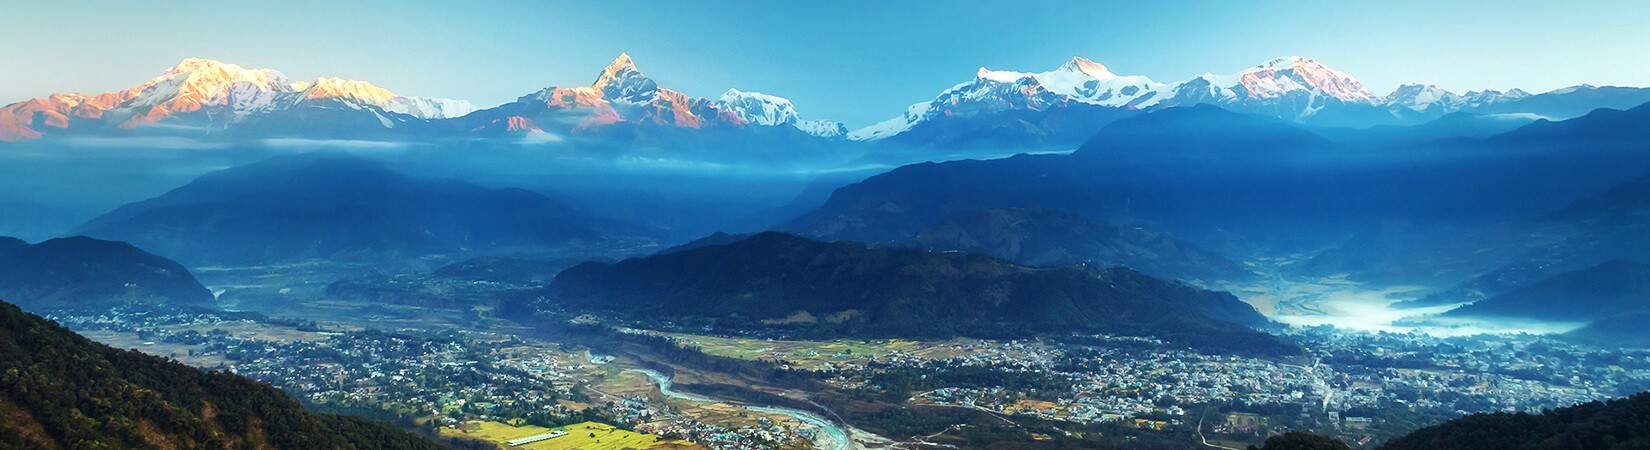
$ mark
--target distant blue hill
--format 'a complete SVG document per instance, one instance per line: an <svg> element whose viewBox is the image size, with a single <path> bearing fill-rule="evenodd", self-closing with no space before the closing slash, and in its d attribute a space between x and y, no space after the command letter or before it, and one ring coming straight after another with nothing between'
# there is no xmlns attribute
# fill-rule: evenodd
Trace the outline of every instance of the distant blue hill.
<svg viewBox="0 0 1650 450"><path fill-rule="evenodd" d="M460 181L414 178L368 159L330 154L306 154L276 158L204 175L159 197L123 206L77 227L76 233L132 242L194 264L209 263L255 264L316 258L369 261L386 259L413 260L427 256L460 257L466 255L540 252L597 253L649 242L644 229L596 218L546 196L520 189L491 189Z"/></svg>

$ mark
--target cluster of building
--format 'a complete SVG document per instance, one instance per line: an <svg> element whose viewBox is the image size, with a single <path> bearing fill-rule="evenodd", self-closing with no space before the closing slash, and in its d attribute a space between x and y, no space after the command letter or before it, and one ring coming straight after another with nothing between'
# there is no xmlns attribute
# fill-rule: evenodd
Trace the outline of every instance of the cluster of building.
<svg viewBox="0 0 1650 450"><path fill-rule="evenodd" d="M1377 442L1412 430L1414 425L1475 412L1531 411L1626 395L1650 389L1650 352L1596 347L1533 335L1512 335L1441 338L1427 335L1340 331L1330 328L1298 328L1289 332L1308 352L1307 356L1279 359L1205 354L1160 344L1074 345L1053 341L1018 341L983 343L966 354L943 361L920 360L912 367L983 366L1007 372L1039 371L1072 381L1068 391L1028 393L998 386L949 386L918 393L911 401L1082 423L1111 422L1157 427L1204 422L1202 414L1213 409L1222 415L1209 418L1204 432L1250 438L1297 428L1336 434L1352 442ZM841 368L831 382L847 389L876 389L870 378L878 371Z"/></svg>
<svg viewBox="0 0 1650 450"><path fill-rule="evenodd" d="M784 425L727 427L695 420L648 396L610 396L589 385L590 374L600 372L603 361L582 351L569 351L558 345L491 333L452 331L442 333L362 331L331 333L309 340L262 339L237 335L220 328L236 324L255 324L259 321L228 314L188 312L151 313L118 308L110 311L91 311L54 315L53 320L78 331L99 330L136 333L151 341L187 345L192 356L220 355L227 362L207 369L225 370L270 383L313 405L324 405L349 410L383 410L405 418L434 418L437 425L456 427L469 420L518 423L583 421L585 409L596 408L600 416L651 433L686 439L719 450L777 449L803 438Z"/></svg>
<svg viewBox="0 0 1650 450"><path fill-rule="evenodd" d="M972 354L957 358L956 363L1020 370L1044 371L1072 381L1070 390L1030 399L1039 407L1029 407L1026 393L1010 392L1001 387L975 388L943 388L920 394L914 400L935 404L962 406L1010 414L1023 414L1048 419L1088 423L1101 422L1128 422L1142 414L1181 416L1185 415L1184 405L1217 403L1254 404L1303 402L1314 392L1317 382L1310 368L1226 355L1209 355L1164 347L1155 351L1144 351L1139 348L1078 347L1051 343L1018 343L992 348L999 351Z"/></svg>
<svg viewBox="0 0 1650 450"><path fill-rule="evenodd" d="M752 450L781 448L802 438L788 429L770 422L765 426L745 426L733 428L702 422L698 420L683 417L672 420L647 423L637 427L637 431L663 436L676 437L718 449L733 450Z"/></svg>

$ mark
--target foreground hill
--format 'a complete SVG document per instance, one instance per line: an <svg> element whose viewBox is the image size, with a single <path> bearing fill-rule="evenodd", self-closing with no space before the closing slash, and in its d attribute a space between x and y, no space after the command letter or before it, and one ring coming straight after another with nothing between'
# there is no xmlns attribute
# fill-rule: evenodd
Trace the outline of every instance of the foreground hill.
<svg viewBox="0 0 1650 450"><path fill-rule="evenodd" d="M184 267L173 261L146 252L123 242L114 242L76 236L49 240L34 245L12 238L0 237L0 298L10 299L27 308L36 309L79 305L89 302L159 299L180 304L202 304L211 302L214 297Z"/></svg>
<svg viewBox="0 0 1650 450"><path fill-rule="evenodd" d="M307 413L299 404L275 388L224 372L203 372L163 358L112 348L92 341L12 305L0 302L0 415L0 448L191 448L214 449L247 448L305 449L435 449L441 446L390 425L342 416Z"/></svg>
<svg viewBox="0 0 1650 450"><path fill-rule="evenodd" d="M1389 442L1379 448L1386 450L1431 449L1489 450L1528 449L1635 449L1650 448L1650 393L1639 393L1624 399L1588 403L1546 411L1537 415L1522 413L1474 414L1420 430Z"/></svg>
<svg viewBox="0 0 1650 450"><path fill-rule="evenodd" d="M726 244L712 244L614 263L586 263L561 272L534 305L539 311L603 311L656 323L662 319L746 331L770 329L837 335L942 337L949 336L1021 336L1078 332L1108 332L1156 335L1177 343L1264 352L1280 347L1275 338L1248 329L1268 323L1261 313L1230 295L1157 279L1127 269L1059 268L1026 268L988 257L966 253L874 248L851 242L820 242L780 233L763 233Z"/></svg>
<svg viewBox="0 0 1650 450"><path fill-rule="evenodd" d="M251 263L318 258L369 260L386 256L453 256L477 253L577 251L597 252L634 242L624 231L633 229L594 218L546 196L519 189L493 189L453 180L422 179L399 173L376 161L340 155L308 154L282 157L203 175L190 183L158 197L120 207L79 227L76 233L131 242L190 263Z"/></svg>

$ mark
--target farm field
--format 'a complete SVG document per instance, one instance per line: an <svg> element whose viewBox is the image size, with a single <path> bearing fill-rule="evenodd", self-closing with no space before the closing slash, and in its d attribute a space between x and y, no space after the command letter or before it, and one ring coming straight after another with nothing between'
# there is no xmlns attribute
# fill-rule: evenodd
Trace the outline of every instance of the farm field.
<svg viewBox="0 0 1650 450"><path fill-rule="evenodd" d="M712 336L678 333L659 333L686 344L693 345L708 354L748 360L788 361L805 368L818 368L825 365L855 364L896 355L905 355L925 359L944 359L969 353L968 347L981 341L971 339L955 339L943 341L917 341L898 339L861 340L853 339L843 339L823 341L777 340L750 338Z"/></svg>
<svg viewBox="0 0 1650 450"><path fill-rule="evenodd" d="M444 428L440 431L442 435L484 440L504 446L506 441L557 431L567 431L567 435L546 440L508 448L532 450L560 450L583 449L589 450L658 449L695 449L704 448L690 442L675 440L665 441L654 435L639 433L618 429L610 425L592 422L587 422L554 428L548 428L529 425L517 427L498 422L471 421L464 424L461 429Z"/></svg>
<svg viewBox="0 0 1650 450"><path fill-rule="evenodd" d="M113 347L123 349L133 349L147 353L171 358L192 366L212 368L221 366L230 362L221 355L191 355L190 351L201 351L203 347L190 345L155 341L141 338L136 333L104 330L89 330L80 333L86 337Z"/></svg>

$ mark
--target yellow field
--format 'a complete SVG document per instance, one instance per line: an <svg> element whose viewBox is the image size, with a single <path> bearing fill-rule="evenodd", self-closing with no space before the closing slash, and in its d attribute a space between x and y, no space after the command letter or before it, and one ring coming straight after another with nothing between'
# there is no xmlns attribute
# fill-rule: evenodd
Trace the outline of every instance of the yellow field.
<svg viewBox="0 0 1650 450"><path fill-rule="evenodd" d="M455 436L490 441L501 445L510 440L556 431L566 431L568 435L510 448L530 450L568 450L575 449L608 450L668 448L703 448L685 441L664 441L653 435L620 430L609 425L591 422L570 425L553 429L535 426L514 427L503 423L473 421L465 423L464 430L443 428L440 433L445 436Z"/></svg>
<svg viewBox="0 0 1650 450"><path fill-rule="evenodd" d="M844 339L821 341L774 340L748 338L736 338L675 333L660 333L685 343L693 345L708 354L748 360L783 360L792 362L806 368L813 368L829 363L862 363L872 358L882 358L897 353L901 353L927 359L942 359L968 353L956 350L955 346L978 342L968 339L928 342L897 339L883 340L866 340Z"/></svg>

